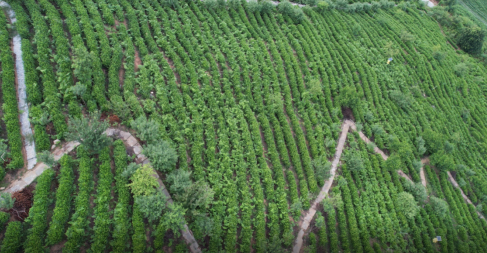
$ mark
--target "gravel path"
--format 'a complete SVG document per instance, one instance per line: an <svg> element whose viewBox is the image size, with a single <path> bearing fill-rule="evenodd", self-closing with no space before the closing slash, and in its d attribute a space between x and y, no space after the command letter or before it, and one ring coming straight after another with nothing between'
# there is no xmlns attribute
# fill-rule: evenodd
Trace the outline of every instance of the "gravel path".
<svg viewBox="0 0 487 253"><path fill-rule="evenodd" d="M23 141L25 152L25 160L27 160L27 169L30 170L34 167L37 162L36 154L35 145L33 138L33 133L30 125L26 91L24 66L22 58L21 43L21 38L19 34L15 31L13 39L13 50L15 61L16 72L17 88L18 107L20 114L21 134L24 140ZM16 17L14 12L10 6L4 1L0 1L0 7L6 10L8 17L13 25L16 21Z"/></svg>
<svg viewBox="0 0 487 253"><path fill-rule="evenodd" d="M104 132L109 136L123 141L127 149L131 148L136 156L135 160L137 164L149 164L150 163L149 159L142 154L142 148L137 139L127 132L122 131L115 128L109 128ZM49 167L43 163L38 163L34 168L26 173L18 180L11 183L12 184L3 191L12 193L23 189L29 185ZM186 223L181 231L181 233L186 242L189 246L192 253L201 253L201 250L191 231L190 231L188 227ZM59 147L56 148L51 152L57 162L64 154L66 154L70 152L80 144L77 142L68 142ZM156 177L159 184L159 188L161 188L164 195L168 196L168 203L174 203L170 195L162 181L159 177L155 170L153 176Z"/></svg>

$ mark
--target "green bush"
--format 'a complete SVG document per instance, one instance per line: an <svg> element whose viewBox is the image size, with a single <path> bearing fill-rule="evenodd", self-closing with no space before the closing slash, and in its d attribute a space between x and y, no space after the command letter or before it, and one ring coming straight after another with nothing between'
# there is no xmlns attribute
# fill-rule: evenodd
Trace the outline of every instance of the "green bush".
<svg viewBox="0 0 487 253"><path fill-rule="evenodd" d="M24 224L19 221L15 221L8 223L4 238L3 239L0 249L2 252L11 253L16 253L20 251L24 237L23 225Z"/></svg>

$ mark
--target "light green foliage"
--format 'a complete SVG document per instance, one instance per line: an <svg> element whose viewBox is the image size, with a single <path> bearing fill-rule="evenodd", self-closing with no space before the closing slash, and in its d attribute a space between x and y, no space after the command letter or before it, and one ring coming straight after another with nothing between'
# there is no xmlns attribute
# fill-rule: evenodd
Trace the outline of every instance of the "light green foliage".
<svg viewBox="0 0 487 253"><path fill-rule="evenodd" d="M320 184L321 186L324 182L324 180L328 179L330 176L331 164L327 159L325 156L320 156L312 161L312 164L315 171L315 174L316 178Z"/></svg>
<svg viewBox="0 0 487 253"><path fill-rule="evenodd" d="M15 200L15 198L12 198L10 193L5 192L1 192L3 193L0 193L0 208L7 210L11 209L13 207Z"/></svg>
<svg viewBox="0 0 487 253"><path fill-rule="evenodd" d="M405 192L402 192L397 195L396 199L395 204L397 211L402 213L405 217L409 219L413 219L419 211L419 208L413 196L409 193Z"/></svg>
<svg viewBox="0 0 487 253"><path fill-rule="evenodd" d="M172 230L175 235L178 236L180 235L180 231L183 227L185 223L184 217L186 210L181 205L174 203L176 204L169 204L167 208L167 210L162 217L162 222L163 226L167 228Z"/></svg>
<svg viewBox="0 0 487 253"><path fill-rule="evenodd" d="M433 208L434 211L437 216L443 219L447 217L449 212L449 208L448 205L445 200L438 198L434 196L431 196L430 199L430 203Z"/></svg>
<svg viewBox="0 0 487 253"><path fill-rule="evenodd" d="M8 224L7 227L0 249L2 252L11 253L17 253L21 249L24 236L23 225L24 224L19 221L13 221Z"/></svg>
<svg viewBox="0 0 487 253"><path fill-rule="evenodd" d="M452 156L448 154L445 151L441 150L430 156L430 161L432 165L443 171L449 171L454 170L455 166L454 160L453 160Z"/></svg>
<svg viewBox="0 0 487 253"><path fill-rule="evenodd" d="M158 185L157 179L152 175L156 172L148 165L144 165L137 169L134 174L130 177L131 183L127 185L131 188L132 193L134 197L141 196L148 196L155 192Z"/></svg>
<svg viewBox="0 0 487 253"><path fill-rule="evenodd" d="M42 152L37 154L38 161L44 163L50 167L56 166L57 162L54 157L49 151L46 150Z"/></svg>

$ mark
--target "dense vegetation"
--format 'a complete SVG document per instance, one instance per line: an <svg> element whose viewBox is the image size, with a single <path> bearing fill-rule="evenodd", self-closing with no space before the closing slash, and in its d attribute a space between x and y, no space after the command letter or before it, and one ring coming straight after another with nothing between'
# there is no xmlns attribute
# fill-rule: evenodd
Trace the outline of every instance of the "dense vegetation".
<svg viewBox="0 0 487 253"><path fill-rule="evenodd" d="M350 133L343 161L329 196L315 217L308 245L311 251L367 252L405 249L409 251L480 252L486 249L487 223L474 212L487 205L486 115L487 69L478 59L456 49L457 44L470 53L478 54L479 29L462 22L466 36L443 36L440 25L447 10L430 11L417 1L395 3L386 1L346 5L346 1L318 2L316 7L297 8L284 1L276 7L268 2L225 1L117 0L25 0L10 1L19 18L15 27L22 37L28 95L37 151L48 150L54 139L79 140L83 145L37 179L33 206L26 223L9 222L2 245L16 253L21 244L27 252L41 250L65 241L63 251L74 252L81 250L127 252L186 250L179 231L186 222L202 248L210 252L274 252L292 247L301 210L307 210L327 177L343 118L352 118L367 136L391 156L386 162L372 152L373 144L366 145ZM144 150L175 202L168 202L151 167L134 165L122 142L99 137L108 123L96 123L100 114L118 117L123 125L131 127L142 142ZM17 112L10 47L1 46L3 107L12 161L23 156L15 150L16 140L22 142L18 128L7 116ZM400 178L395 171L400 169L416 182L420 181L419 170L422 156L430 156L427 190ZM451 171L465 193L475 205L467 205L447 178L446 171ZM9 45L8 28L0 25L0 45ZM431 240L438 234L444 239L437 247ZM23 230L26 238L13 238Z"/></svg>

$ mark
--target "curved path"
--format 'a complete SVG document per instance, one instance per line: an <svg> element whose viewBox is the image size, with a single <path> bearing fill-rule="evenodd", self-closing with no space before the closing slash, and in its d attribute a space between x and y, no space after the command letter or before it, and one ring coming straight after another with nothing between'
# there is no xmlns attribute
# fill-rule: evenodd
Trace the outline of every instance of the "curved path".
<svg viewBox="0 0 487 253"><path fill-rule="evenodd" d="M355 123L349 120L345 120L342 125L342 130L336 150L335 158L332 165L330 178L326 180L324 185L318 196L313 203L300 222L299 221L300 227L293 249L293 253L299 253L301 250L303 242L303 237L311 222L319 204L327 195L332 185L337 168L349 129L350 128L355 131L357 131ZM472 204L472 203L464 193L450 173L448 172L449 179L454 186L460 189L462 196L467 203ZM426 188L426 180L423 167L423 165L420 170L420 174L422 185ZM374 151L382 156L385 161L389 157L381 150L375 146ZM359 130L359 135L362 140L367 143L372 142ZM398 174L411 182L414 182L401 170L397 170ZM425 158L421 159L422 164L429 162L429 158ZM485 219L483 215L479 212L477 212L480 218Z"/></svg>
<svg viewBox="0 0 487 253"><path fill-rule="evenodd" d="M21 38L17 31L14 31L13 44L13 50L15 62L15 76L17 83L17 88L18 108L20 113L19 117L21 126L21 134L23 138L23 143L25 151L23 159L27 161L26 165L28 170L31 170L37 162L36 152L35 148L35 144L33 138L25 138L28 136L32 136L33 133L30 125L28 108L26 91L25 78L24 64L22 59L21 42ZM0 1L0 7L5 9L8 16L12 24L16 23L16 17L14 12L9 4L3 1Z"/></svg>
<svg viewBox="0 0 487 253"><path fill-rule="evenodd" d="M105 131L106 135L116 139L121 139L125 145L127 149L131 149L136 156L135 160L137 164L149 164L150 162L148 158L142 154L142 148L137 139L127 132L114 128L110 128ZM33 182L37 176L40 176L43 172L49 168L48 166L43 163L38 163L34 168L23 175L19 180L15 181L3 191L12 193L21 190ZM185 224L183 229L181 229L181 233L184 239L189 246L191 253L201 253L201 250L197 242L186 224ZM53 154L55 161L59 160L63 155L70 152L80 144L77 142L67 142L56 148L51 153ZM156 177L163 194L167 196L168 198L167 202L174 203L170 195L162 181L159 177L155 170L153 176Z"/></svg>

